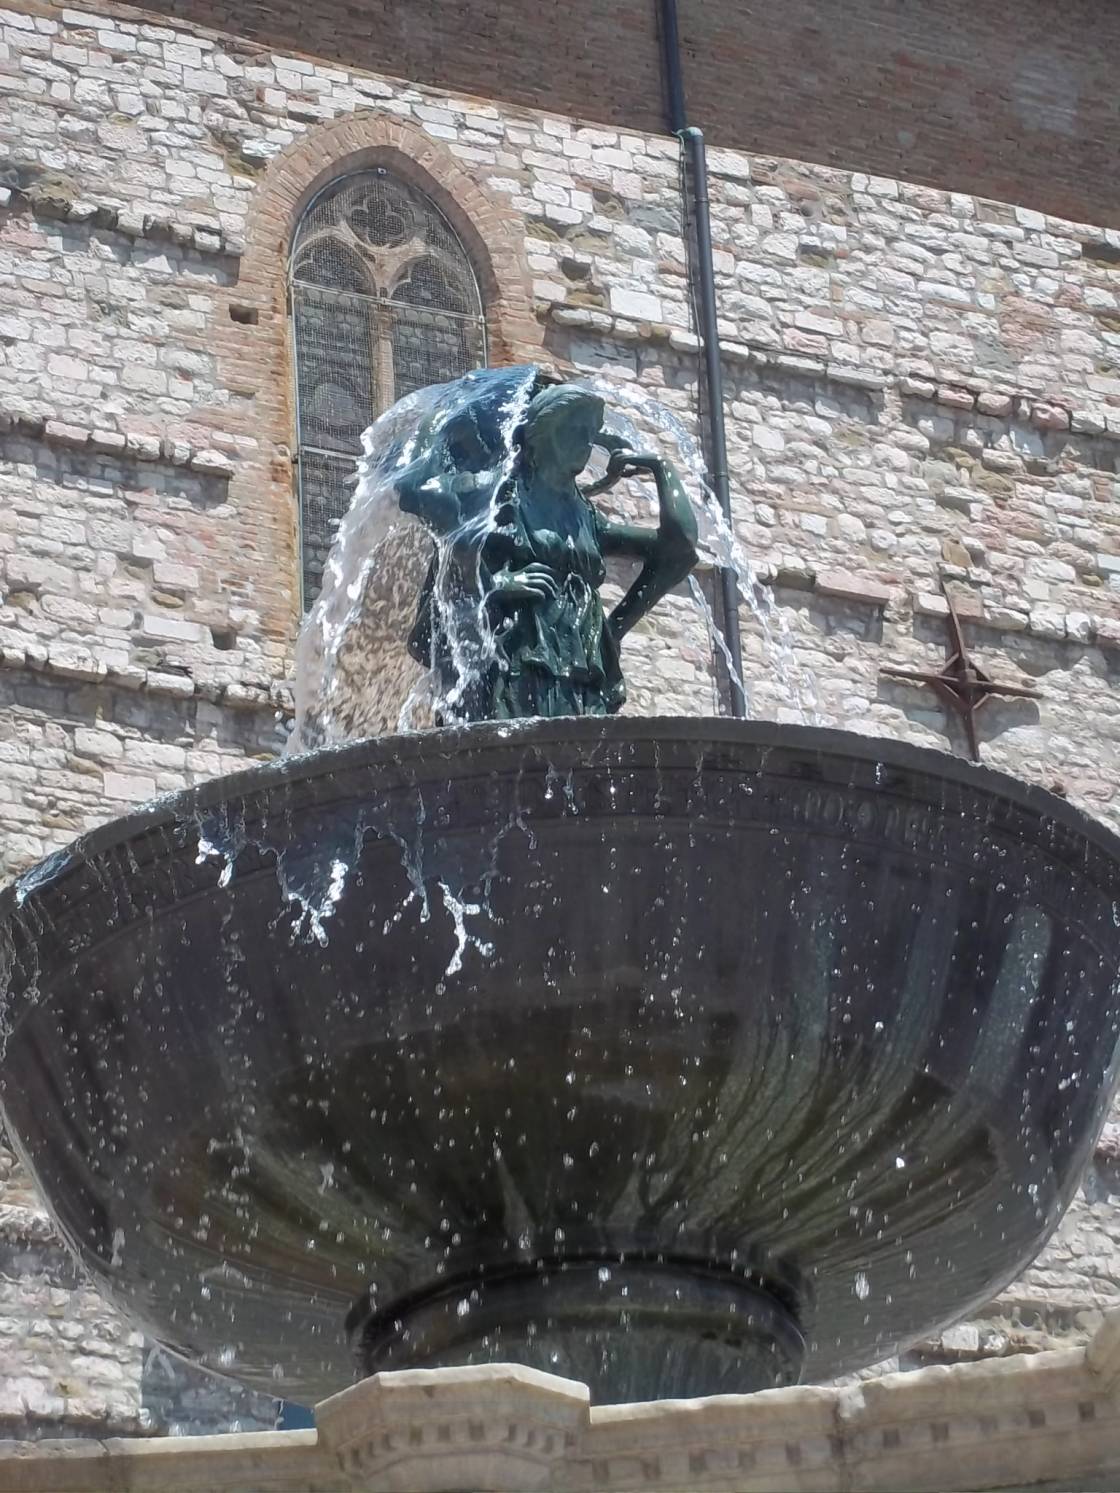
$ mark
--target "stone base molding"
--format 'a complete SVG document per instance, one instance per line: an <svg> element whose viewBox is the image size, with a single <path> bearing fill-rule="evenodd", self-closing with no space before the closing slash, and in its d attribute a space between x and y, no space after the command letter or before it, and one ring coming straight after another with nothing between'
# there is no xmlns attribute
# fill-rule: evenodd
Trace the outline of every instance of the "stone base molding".
<svg viewBox="0 0 1120 1493"><path fill-rule="evenodd" d="M1101 1479L1120 1472L1120 1310L1108 1315L1089 1347L890 1375L844 1387L797 1387L752 1395L592 1408L584 1385L514 1365L386 1373L362 1382L317 1407L316 1430L167 1439L0 1443L0 1486L8 1493L329 1493L588 1493L655 1489L722 1493L945 1493L1020 1487L1104 1487Z"/></svg>

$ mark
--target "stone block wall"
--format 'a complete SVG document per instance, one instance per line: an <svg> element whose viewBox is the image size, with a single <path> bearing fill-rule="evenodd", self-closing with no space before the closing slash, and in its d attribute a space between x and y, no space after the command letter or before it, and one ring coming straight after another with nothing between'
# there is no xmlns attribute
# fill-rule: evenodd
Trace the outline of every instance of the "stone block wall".
<svg viewBox="0 0 1120 1493"><path fill-rule="evenodd" d="M970 191L1080 218L1120 225L1115 165L1118 114L1111 63L1120 47L1120 17L1100 0L1074 0L1059 9L1043 0L978 6L955 0L885 6L881 0L790 0L764 8L747 0L679 0L684 76L694 119L717 143ZM609 7L576 0L562 7L526 8L512 0L455 8L434 0L370 0L360 6L325 0L310 8L289 0L249 6L226 0L152 0L146 11L196 28L215 27L303 60L326 59L341 72L351 67L618 127L657 133L665 119L657 0L613 0ZM194 74L203 76L204 60L187 55ZM312 84L308 106L320 104Z"/></svg>
<svg viewBox="0 0 1120 1493"><path fill-rule="evenodd" d="M152 796L274 755L282 741L298 610L283 246L301 202L328 173L377 160L416 172L477 253L495 348L652 392L695 433L698 389L674 141L401 83L154 17L24 3L0 14L0 129L8 143L0 191L0 871L7 877L82 830ZM963 738L929 693L884 677L884 664L930 667L943 657L947 585L981 662L999 677L1033 683L1040 697L988 706L981 730L985 760L1065 793L1116 826L1120 655L1120 233L965 194L716 148L712 182L737 536L758 570L741 619L754 713L823 722L961 751ZM0 1167L0 1232L18 1283L2 1317L23 1398L25 1431L57 1424L145 1427L207 1428L268 1415L175 1375L70 1281L17 1167ZM1052 1247L985 1318L920 1349L925 1358L1000 1355L1083 1335L1120 1290L1118 1180L1106 1155ZM634 710L709 714L720 705L720 675L702 618L684 595L672 597L626 646Z"/></svg>
<svg viewBox="0 0 1120 1493"><path fill-rule="evenodd" d="M53 1231L34 1190L0 1135L0 1439L92 1438L273 1429L276 1419L276 1402L176 1360L111 1311L83 1277Z"/></svg>
<svg viewBox="0 0 1120 1493"><path fill-rule="evenodd" d="M99 1297L80 1278L52 1230L33 1191L6 1146L0 1147L0 1437L44 1438L63 1435L136 1434L146 1427L139 1402L143 1339L105 1309Z"/></svg>

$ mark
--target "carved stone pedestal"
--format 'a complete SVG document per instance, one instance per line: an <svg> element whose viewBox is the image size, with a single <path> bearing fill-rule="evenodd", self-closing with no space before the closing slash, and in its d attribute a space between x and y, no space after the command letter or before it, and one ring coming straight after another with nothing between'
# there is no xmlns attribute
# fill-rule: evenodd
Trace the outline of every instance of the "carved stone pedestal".
<svg viewBox="0 0 1120 1493"><path fill-rule="evenodd" d="M345 1493L648 1493L971 1493L1000 1489L1096 1490L1120 1486L1120 1311L1109 1316L1088 1348L891 1375L850 1387L796 1387L751 1395L591 1408L587 1387L513 1364L389 1373L365 1380L317 1407L315 1431L137 1441L0 1443L0 1487L7 1493Z"/></svg>

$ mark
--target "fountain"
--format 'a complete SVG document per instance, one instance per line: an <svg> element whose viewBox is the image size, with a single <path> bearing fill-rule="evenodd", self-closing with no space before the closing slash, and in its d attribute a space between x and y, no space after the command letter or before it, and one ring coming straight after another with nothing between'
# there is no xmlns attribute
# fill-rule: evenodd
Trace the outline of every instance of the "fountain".
<svg viewBox="0 0 1120 1493"><path fill-rule="evenodd" d="M625 690L618 645L630 627L688 574L716 519L687 500L684 481L590 390L514 368L413 395L370 432L360 489L301 644L298 755L199 787L95 831L30 871L0 897L0 1085L4 1117L68 1245L102 1290L150 1335L180 1353L286 1398L311 1402L380 1369L512 1360L587 1381L600 1401L737 1392L832 1376L882 1358L984 1303L1036 1254L1069 1203L1113 1092L1120 1019L1120 841L1060 798L942 754L812 726L618 715ZM588 499L633 480L657 495L655 524L605 517ZM612 553L635 557L639 573L608 616L598 594ZM400 709L427 729L385 734Z"/></svg>

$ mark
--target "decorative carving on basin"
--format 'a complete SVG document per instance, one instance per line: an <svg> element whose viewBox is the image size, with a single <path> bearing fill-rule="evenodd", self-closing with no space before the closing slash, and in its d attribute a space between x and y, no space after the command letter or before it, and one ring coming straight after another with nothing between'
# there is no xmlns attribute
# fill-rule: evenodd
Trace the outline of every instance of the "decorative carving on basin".
<svg viewBox="0 0 1120 1493"><path fill-rule="evenodd" d="M4 1113L68 1243L114 1301L170 1346L292 1400L317 1401L365 1370L508 1358L588 1381L599 1399L747 1390L864 1365L985 1301L1036 1253L1069 1201L1113 1090L1120 952L1120 846L1109 833L1054 796L938 754L837 732L738 721L585 719L471 727L361 743L214 782L88 836L0 897Z"/></svg>

